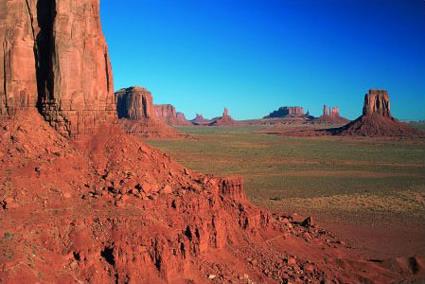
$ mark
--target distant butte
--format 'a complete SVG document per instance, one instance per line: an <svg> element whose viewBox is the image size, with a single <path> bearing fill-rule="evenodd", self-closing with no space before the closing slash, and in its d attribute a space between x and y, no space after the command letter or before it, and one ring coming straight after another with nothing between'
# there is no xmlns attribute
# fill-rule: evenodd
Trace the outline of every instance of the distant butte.
<svg viewBox="0 0 425 284"><path fill-rule="evenodd" d="M303 107L296 106L292 107L284 106L286 107L281 107L277 110L272 112L268 115L264 117L265 119L272 118L278 118L297 117L301 117L305 115Z"/></svg>
<svg viewBox="0 0 425 284"><path fill-rule="evenodd" d="M160 105L154 105L155 113L157 118L163 121L167 124L173 126L185 126L192 125L192 123L188 121L183 113L179 112L177 112L175 107L173 105L169 104L162 104Z"/></svg>
<svg viewBox="0 0 425 284"><path fill-rule="evenodd" d="M230 111L226 108L225 107L222 115L223 116L212 119L209 123L210 126L226 126L235 125L236 123L236 121L230 116L229 112Z"/></svg>
<svg viewBox="0 0 425 284"><path fill-rule="evenodd" d="M405 123L400 122L391 115L390 98L386 90L370 90L365 96L363 111L363 113L359 118L340 128L330 130L331 133L335 135L363 136L372 137L412 137L423 136L424 133L411 127Z"/></svg>
<svg viewBox="0 0 425 284"><path fill-rule="evenodd" d="M130 87L119 90L115 93L117 113L120 120L120 124L126 132L147 138L173 138L179 136L179 135L175 129L166 124L162 118L158 118L157 111L153 103L153 98L151 93L146 89L142 87Z"/></svg>

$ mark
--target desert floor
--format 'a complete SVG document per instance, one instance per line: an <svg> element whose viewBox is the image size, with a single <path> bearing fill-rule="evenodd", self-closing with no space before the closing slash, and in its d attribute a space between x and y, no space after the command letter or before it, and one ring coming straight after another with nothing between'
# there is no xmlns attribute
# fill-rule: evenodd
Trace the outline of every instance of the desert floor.
<svg viewBox="0 0 425 284"><path fill-rule="evenodd" d="M425 255L425 140L398 140L338 137L294 138L263 134L260 127L251 127L180 127L179 131L189 134L191 138L171 140L150 140L150 144L161 149L186 166L197 171L219 175L240 175L244 177L246 193L256 205L287 213L298 213L305 216L313 216L318 224L329 229L353 246L374 256L383 258L400 256Z"/></svg>

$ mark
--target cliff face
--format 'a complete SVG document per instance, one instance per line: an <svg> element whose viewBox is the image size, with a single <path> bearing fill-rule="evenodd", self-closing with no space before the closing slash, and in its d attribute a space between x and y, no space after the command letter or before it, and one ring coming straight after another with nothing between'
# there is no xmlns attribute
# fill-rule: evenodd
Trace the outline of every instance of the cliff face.
<svg viewBox="0 0 425 284"><path fill-rule="evenodd" d="M111 67L106 43L100 26L99 0L82 0L78 1L66 0L0 0L0 41L3 43L0 48L0 115L12 115L19 110L29 108L37 108L47 121L60 132L67 136L90 132L100 124L114 120L116 116L113 95L113 84Z"/></svg>
<svg viewBox="0 0 425 284"><path fill-rule="evenodd" d="M168 125L161 119L158 118L153 102L153 98L151 94L147 89L140 87L131 87L123 89L116 92L115 95L118 116L120 119L120 124L126 132L145 138L171 138L179 136L176 130Z"/></svg>
<svg viewBox="0 0 425 284"><path fill-rule="evenodd" d="M180 112L176 112L176 110L174 106L170 104L164 104L160 105L154 105L156 117L169 125L177 126L182 125L191 125L191 124L186 118L184 114Z"/></svg>
<svg viewBox="0 0 425 284"><path fill-rule="evenodd" d="M131 88L121 89L115 93L117 108L118 118L126 118L131 120L154 119L156 117L154 108L153 104L153 100L152 96L150 92L144 88L138 87L129 87Z"/></svg>
<svg viewBox="0 0 425 284"><path fill-rule="evenodd" d="M387 117L391 117L390 108L390 102L388 92L384 90L369 90L368 94L365 95L365 100L363 110L363 115L379 114L380 115Z"/></svg>

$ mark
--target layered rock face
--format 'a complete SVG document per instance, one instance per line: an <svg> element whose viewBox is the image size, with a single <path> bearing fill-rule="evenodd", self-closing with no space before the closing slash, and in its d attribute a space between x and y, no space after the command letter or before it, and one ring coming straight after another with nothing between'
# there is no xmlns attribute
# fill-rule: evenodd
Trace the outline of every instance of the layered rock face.
<svg viewBox="0 0 425 284"><path fill-rule="evenodd" d="M119 90L115 94L118 117L133 120L151 119L155 119L156 115L153 103L153 99L151 94L147 89L140 87L130 87Z"/></svg>
<svg viewBox="0 0 425 284"><path fill-rule="evenodd" d="M363 115L379 114L380 115L387 117L391 117L390 108L390 102L388 92L385 90L369 90L368 94L365 95L365 100L363 110Z"/></svg>
<svg viewBox="0 0 425 284"><path fill-rule="evenodd" d="M176 126L183 125L191 125L191 124L186 118L184 114L180 112L176 112L176 110L174 106L170 104L164 104L160 105L154 105L156 117L161 120L170 125Z"/></svg>
<svg viewBox="0 0 425 284"><path fill-rule="evenodd" d="M263 118L266 118L264 119L271 118L282 118L290 116L304 116L304 109L301 107L295 106L297 107L280 107L278 110L274 111L267 116Z"/></svg>
<svg viewBox="0 0 425 284"><path fill-rule="evenodd" d="M29 108L37 108L47 121L61 133L68 136L89 132L103 123L112 121L116 118L113 94L112 74L107 47L100 27L99 0L83 0L79 1L65 0L58 1L52 0L13 0L9 1L0 0L0 39L3 43L0 47L0 83L2 87L0 91L0 114L7 115L14 114L17 110Z"/></svg>

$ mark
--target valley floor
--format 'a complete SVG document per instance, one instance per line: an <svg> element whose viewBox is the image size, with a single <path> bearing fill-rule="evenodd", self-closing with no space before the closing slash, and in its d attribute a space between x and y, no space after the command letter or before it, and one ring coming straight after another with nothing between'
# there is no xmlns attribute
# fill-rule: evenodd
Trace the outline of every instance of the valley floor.
<svg viewBox="0 0 425 284"><path fill-rule="evenodd" d="M178 129L192 137L188 139L166 140L150 140L150 144L161 149L186 166L200 172L218 175L240 175L244 177L246 191L250 199L257 205L269 208L274 212L297 213L306 216L314 216L316 222L334 232L355 247L382 258L412 255L425 255L425 140L393 140L383 139L323 137L296 138L263 134L260 127L182 127Z"/></svg>

